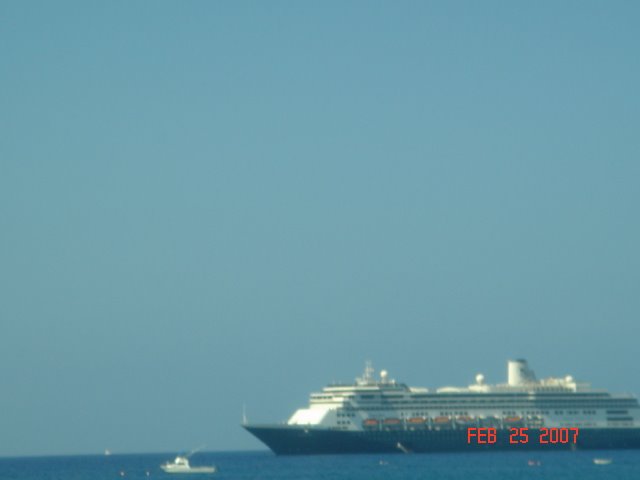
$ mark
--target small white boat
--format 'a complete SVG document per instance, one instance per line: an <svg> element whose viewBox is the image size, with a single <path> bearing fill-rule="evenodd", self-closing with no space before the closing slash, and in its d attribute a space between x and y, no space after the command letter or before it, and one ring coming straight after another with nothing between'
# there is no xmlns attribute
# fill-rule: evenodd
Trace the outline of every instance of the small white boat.
<svg viewBox="0 0 640 480"><path fill-rule="evenodd" d="M607 465L611 464L613 460L609 458L594 458L593 461L594 464L599 465Z"/></svg>
<svg viewBox="0 0 640 480"><path fill-rule="evenodd" d="M162 470L167 473L190 473L211 474L216 472L216 466L190 466L187 456L177 456L173 462L168 462L161 465Z"/></svg>

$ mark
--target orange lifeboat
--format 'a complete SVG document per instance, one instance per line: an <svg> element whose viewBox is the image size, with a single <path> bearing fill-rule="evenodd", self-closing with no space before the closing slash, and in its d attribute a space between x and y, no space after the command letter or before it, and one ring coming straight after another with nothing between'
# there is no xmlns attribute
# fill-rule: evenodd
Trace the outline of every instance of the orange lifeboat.
<svg viewBox="0 0 640 480"><path fill-rule="evenodd" d="M426 422L427 422L426 418L422 417L412 417L408 419L407 420L407 427L411 430L422 429L426 428L427 424Z"/></svg>
<svg viewBox="0 0 640 480"><path fill-rule="evenodd" d="M363 422L363 427L368 428L377 428L379 424L379 421L376 419L369 418L371 419L365 419Z"/></svg>
<svg viewBox="0 0 640 480"><path fill-rule="evenodd" d="M432 426L435 430L447 430L452 428L452 421L451 417L447 416L438 416L433 419Z"/></svg>
<svg viewBox="0 0 640 480"><path fill-rule="evenodd" d="M434 418L434 423L440 425L449 424L451 421L450 417L444 416L439 416Z"/></svg>
<svg viewBox="0 0 640 480"><path fill-rule="evenodd" d="M401 422L401 420L397 418L386 418L385 420L384 418L383 424L387 426L392 425L399 425Z"/></svg>
<svg viewBox="0 0 640 480"><path fill-rule="evenodd" d="M507 424L518 424L523 422L523 420L521 417L517 416L512 416L514 417L505 417L504 419L504 423Z"/></svg>
<svg viewBox="0 0 640 480"><path fill-rule="evenodd" d="M401 428L402 424L401 420L397 418L387 418L383 420L383 428L391 430L395 430Z"/></svg>

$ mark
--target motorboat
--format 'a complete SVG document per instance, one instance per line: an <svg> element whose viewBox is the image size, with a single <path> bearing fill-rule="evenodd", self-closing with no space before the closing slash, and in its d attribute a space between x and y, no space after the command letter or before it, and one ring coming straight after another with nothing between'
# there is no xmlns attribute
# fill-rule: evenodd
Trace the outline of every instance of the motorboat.
<svg viewBox="0 0 640 480"><path fill-rule="evenodd" d="M189 462L188 456L183 456L177 455L173 462L168 462L161 465L162 470L167 473L190 473L211 474L216 472L216 466L191 466Z"/></svg>

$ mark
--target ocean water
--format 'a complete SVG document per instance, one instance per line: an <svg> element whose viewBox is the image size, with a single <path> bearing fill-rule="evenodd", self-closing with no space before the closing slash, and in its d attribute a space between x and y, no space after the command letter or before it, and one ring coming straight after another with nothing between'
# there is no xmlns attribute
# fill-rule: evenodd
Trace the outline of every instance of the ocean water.
<svg viewBox="0 0 640 480"><path fill-rule="evenodd" d="M279 457L267 452L200 452L192 458L192 465L216 465L219 471L213 475L166 474L159 468L160 464L173 458L171 454L151 454L0 458L0 480L153 480L184 479L247 480L252 479L275 480L374 480L379 479L426 480L511 479L578 479L582 480L609 479L640 479L640 451L610 451L570 452L531 453L506 452L467 454L453 454L334 455ZM609 465L599 466L593 463L593 458L609 458L614 461ZM539 461L541 465L529 466L529 460Z"/></svg>

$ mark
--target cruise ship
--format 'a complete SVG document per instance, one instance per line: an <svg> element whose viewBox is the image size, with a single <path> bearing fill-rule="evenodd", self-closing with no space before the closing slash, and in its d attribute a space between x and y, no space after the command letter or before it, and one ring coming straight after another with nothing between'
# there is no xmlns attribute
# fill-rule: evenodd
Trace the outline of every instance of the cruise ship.
<svg viewBox="0 0 640 480"><path fill-rule="evenodd" d="M550 450L615 449L640 448L640 411L638 400L631 394L612 394L570 377L538 379L524 359L508 361L507 384L488 385L482 373L475 376L475 383L466 387L443 387L432 391L426 388L411 387L391 379L384 369L377 376L369 362L362 376L352 384L332 384L311 395L308 407L297 410L285 424L246 424L242 426L264 443L277 455L316 454L469 451L495 451Z"/></svg>

